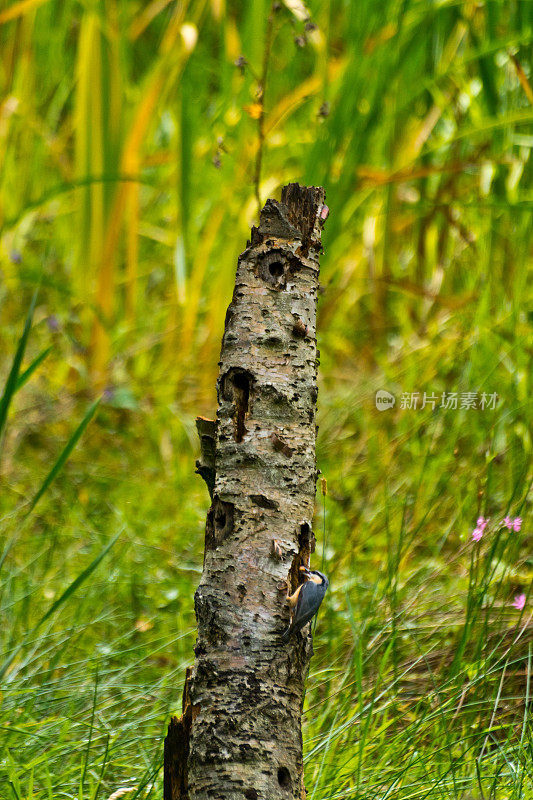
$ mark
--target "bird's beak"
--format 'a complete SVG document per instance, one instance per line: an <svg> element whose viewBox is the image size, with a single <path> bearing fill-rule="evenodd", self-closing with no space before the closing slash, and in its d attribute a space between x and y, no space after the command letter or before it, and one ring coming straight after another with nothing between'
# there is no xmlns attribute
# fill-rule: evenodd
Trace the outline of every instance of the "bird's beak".
<svg viewBox="0 0 533 800"><path fill-rule="evenodd" d="M309 576L310 572L310 571L307 567L303 566L300 566L299 570L307 576Z"/></svg>

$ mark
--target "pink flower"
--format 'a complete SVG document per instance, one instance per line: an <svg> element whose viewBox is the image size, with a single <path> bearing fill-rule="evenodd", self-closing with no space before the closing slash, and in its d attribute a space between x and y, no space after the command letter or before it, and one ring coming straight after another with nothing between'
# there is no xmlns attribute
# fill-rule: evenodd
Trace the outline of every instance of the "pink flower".
<svg viewBox="0 0 533 800"><path fill-rule="evenodd" d="M502 524L508 528L510 530L512 527L513 523L510 517L508 516L506 516L503 521Z"/></svg>
<svg viewBox="0 0 533 800"><path fill-rule="evenodd" d="M515 517L512 524L513 526L513 530L516 532L520 531L521 527L522 521L520 517Z"/></svg>
<svg viewBox="0 0 533 800"><path fill-rule="evenodd" d="M512 604L513 607L518 610L522 610L525 607L526 597L524 593L517 595L516 596Z"/></svg>
<svg viewBox="0 0 533 800"><path fill-rule="evenodd" d="M483 528L479 527L476 527L472 533L472 540L476 542L480 541L483 535Z"/></svg>
<svg viewBox="0 0 533 800"><path fill-rule="evenodd" d="M481 516L477 520L476 527L472 533L472 540L476 542L480 541L483 535L483 533L487 525L489 520Z"/></svg>

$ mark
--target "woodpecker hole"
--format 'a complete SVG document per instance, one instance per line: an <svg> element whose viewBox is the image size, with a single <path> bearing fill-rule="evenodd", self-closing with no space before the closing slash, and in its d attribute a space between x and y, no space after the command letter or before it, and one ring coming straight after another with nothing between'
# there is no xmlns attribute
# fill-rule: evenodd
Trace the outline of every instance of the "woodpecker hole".
<svg viewBox="0 0 533 800"><path fill-rule="evenodd" d="M284 289L286 282L286 275L288 263L284 253L279 250L273 250L264 254L259 264L258 276L270 287L276 289Z"/></svg>
<svg viewBox="0 0 533 800"><path fill-rule="evenodd" d="M283 274L284 270L283 265L281 261L275 261L269 264L268 269L270 274L273 278L278 279Z"/></svg>
<svg viewBox="0 0 533 800"><path fill-rule="evenodd" d="M245 416L248 412L249 400L249 378L243 373L237 373L234 378L234 398L236 407L236 411L234 420L235 426L235 438L237 442L242 442L246 429L244 423Z"/></svg>
<svg viewBox="0 0 533 800"><path fill-rule="evenodd" d="M230 536L234 528L234 504L225 502L215 496L207 516L205 538L205 551L216 549L224 540Z"/></svg>
<svg viewBox="0 0 533 800"><path fill-rule="evenodd" d="M299 542L300 554L304 562L308 563L311 554L315 552L316 540L311 526L306 521L300 525Z"/></svg>
<svg viewBox="0 0 533 800"><path fill-rule="evenodd" d="M309 539L312 534L310 527L307 523L303 523L300 527L298 534L298 544L299 550L297 554L293 557L288 577L288 583L291 595L296 590L301 582L306 581L300 570L301 566L305 567L309 566L310 556ZM307 526L305 532L301 533L305 526Z"/></svg>
<svg viewBox="0 0 533 800"><path fill-rule="evenodd" d="M303 522L300 527L299 540L299 544L300 548L302 548L309 545L310 526L307 522Z"/></svg>
<svg viewBox="0 0 533 800"><path fill-rule="evenodd" d="M288 791L292 788L292 784L291 780L290 773L287 767L282 766L278 768L277 776L279 785L284 789Z"/></svg>
<svg viewBox="0 0 533 800"><path fill-rule="evenodd" d="M250 392L253 382L253 378L251 374L245 370L238 368L231 368L224 376L222 380L222 394L224 399L233 401L234 409L233 416L235 441L239 443L243 441L244 436L246 432L245 419L249 412L250 398Z"/></svg>
<svg viewBox="0 0 533 800"><path fill-rule="evenodd" d="M302 522L296 530L298 545L298 552L293 558L289 572L288 581L291 593L295 592L300 582L305 580L300 571L300 566L309 567L311 554L315 551L315 547L316 541L311 527L308 522Z"/></svg>

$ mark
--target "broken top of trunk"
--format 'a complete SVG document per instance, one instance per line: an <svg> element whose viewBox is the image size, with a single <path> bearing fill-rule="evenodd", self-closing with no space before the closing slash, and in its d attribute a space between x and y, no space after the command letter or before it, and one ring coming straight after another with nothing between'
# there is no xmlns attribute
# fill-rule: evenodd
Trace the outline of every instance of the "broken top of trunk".
<svg viewBox="0 0 533 800"><path fill-rule="evenodd" d="M301 242L302 252L306 252L313 243L320 248L320 231L329 211L324 204L325 194L323 188L311 187L303 187L295 183L283 187L281 203L271 199L267 201L261 213L259 228L253 227L251 233L251 244L255 246L262 243L266 237L270 237Z"/></svg>
<svg viewBox="0 0 533 800"><path fill-rule="evenodd" d="M301 564L307 566L315 544L311 528L317 475L315 457L317 379L316 317L321 229L327 214L323 189L292 184L283 189L281 203L269 199L244 253L239 258L233 298L227 313L221 352L214 471L208 474L212 504L207 517L203 576L195 596L198 635L195 664L187 687L188 709L183 721L181 749L188 757L173 799L202 800L206 798L284 800L304 798L301 720L305 677L313 648L308 626L283 645L279 637L290 621L286 595L297 588Z"/></svg>

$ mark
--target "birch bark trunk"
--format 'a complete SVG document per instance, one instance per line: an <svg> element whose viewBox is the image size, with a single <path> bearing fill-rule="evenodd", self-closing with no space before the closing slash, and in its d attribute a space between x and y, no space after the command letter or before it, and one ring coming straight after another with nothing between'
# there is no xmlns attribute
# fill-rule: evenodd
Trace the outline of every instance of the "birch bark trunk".
<svg viewBox="0 0 533 800"><path fill-rule="evenodd" d="M317 473L315 456L317 379L316 310L322 225L327 214L323 189L290 184L283 189L281 203L269 199L238 263L233 298L227 311L217 386L218 402L217 422L197 421L203 453L197 469L208 485L213 502L207 516L203 576L194 598L198 628L194 667L188 671L183 700L183 717L172 720L165 744L165 800L287 800L304 798L301 720L305 680L313 649L309 625L284 645L279 637L290 621L286 595L298 587L300 565L308 565L314 542L312 524Z"/></svg>

